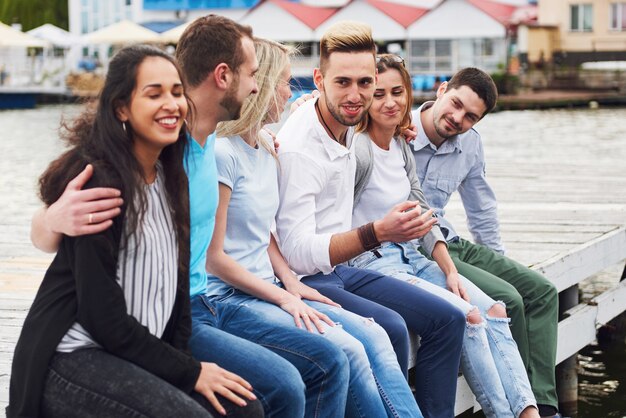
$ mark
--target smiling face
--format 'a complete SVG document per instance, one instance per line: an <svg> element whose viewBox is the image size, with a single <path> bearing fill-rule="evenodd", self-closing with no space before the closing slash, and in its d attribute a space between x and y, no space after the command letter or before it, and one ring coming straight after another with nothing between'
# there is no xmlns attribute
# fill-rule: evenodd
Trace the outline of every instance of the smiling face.
<svg viewBox="0 0 626 418"><path fill-rule="evenodd" d="M183 84L176 68L169 60L159 57L146 57L137 68L135 88L128 104L118 109L117 114L121 121L129 124L132 130L134 151L150 150L151 153L159 152L166 146L176 142L188 110L188 104L183 92Z"/></svg>
<svg viewBox="0 0 626 418"><path fill-rule="evenodd" d="M375 59L372 53L366 52L351 53L347 52L334 52L329 56L323 75L319 69L315 70L314 78L316 85L322 94L321 98L335 120L343 126L353 126L362 120L371 105L376 79Z"/></svg>
<svg viewBox="0 0 626 418"><path fill-rule="evenodd" d="M464 85L450 90L447 89L447 83L443 83L438 90L437 95L437 99L433 106L433 121L436 132L440 137L446 139L468 131L480 120L487 110L485 103L470 87Z"/></svg>
<svg viewBox="0 0 626 418"><path fill-rule="evenodd" d="M378 79L375 90L373 102L368 113L372 122L382 126L395 129L401 123L404 116L407 111L408 99L408 93L404 84L402 76L398 70L392 68L378 74Z"/></svg>

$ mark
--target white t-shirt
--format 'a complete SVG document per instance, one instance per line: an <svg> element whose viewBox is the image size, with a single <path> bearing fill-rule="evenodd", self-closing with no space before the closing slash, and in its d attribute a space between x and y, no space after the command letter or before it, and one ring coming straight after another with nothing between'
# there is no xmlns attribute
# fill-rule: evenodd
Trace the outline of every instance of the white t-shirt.
<svg viewBox="0 0 626 418"><path fill-rule="evenodd" d="M368 183L363 190L360 200L353 209L352 224L352 229L384 217L392 207L407 200L409 196L411 188L405 169L405 162L400 147L395 139L392 139L389 150L382 149L373 142L371 142L373 162L372 172ZM358 134L367 136L365 132ZM368 136L367 141L372 141Z"/></svg>
<svg viewBox="0 0 626 418"><path fill-rule="evenodd" d="M215 145L215 151L219 184L224 184L232 190L228 209L226 231L224 242L224 252L257 277L274 282L274 273L267 250L270 242L270 231L279 203L276 159L260 143L258 148L251 147L239 135L227 138L217 138ZM232 287L214 276L209 275L207 279L207 295L222 295Z"/></svg>

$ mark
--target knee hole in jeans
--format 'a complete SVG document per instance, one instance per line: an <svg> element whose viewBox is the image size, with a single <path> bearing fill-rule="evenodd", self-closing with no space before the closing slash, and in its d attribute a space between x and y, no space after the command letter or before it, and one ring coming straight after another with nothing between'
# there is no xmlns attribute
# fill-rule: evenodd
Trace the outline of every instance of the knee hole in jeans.
<svg viewBox="0 0 626 418"><path fill-rule="evenodd" d="M467 322L470 324L479 324L483 322L480 312L477 307L473 307L471 311L467 313Z"/></svg>
<svg viewBox="0 0 626 418"><path fill-rule="evenodd" d="M495 303L487 312L487 313L490 317L499 318L507 318L507 315L506 310L503 304L501 303Z"/></svg>

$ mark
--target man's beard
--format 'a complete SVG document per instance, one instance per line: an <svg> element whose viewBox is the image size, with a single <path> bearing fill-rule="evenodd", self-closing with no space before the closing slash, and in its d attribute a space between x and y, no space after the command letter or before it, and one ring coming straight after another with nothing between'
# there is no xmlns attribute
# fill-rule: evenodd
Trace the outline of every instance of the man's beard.
<svg viewBox="0 0 626 418"><path fill-rule="evenodd" d="M452 133L444 128L449 126L447 125L447 117L443 116L439 118L439 123L434 122L434 126L437 133L441 138L448 139L453 137L461 133L461 129L457 125L452 122L454 126L454 130ZM441 126L442 123L445 127L443 128Z"/></svg>
<svg viewBox="0 0 626 418"><path fill-rule="evenodd" d="M239 102L236 97L239 84L240 83L236 83L236 85L232 85L230 89L227 91L220 104L228 113L228 120L235 120L240 118L243 102Z"/></svg>
<svg viewBox="0 0 626 418"><path fill-rule="evenodd" d="M361 122L369 109L369 107L363 106L361 116L355 119L348 119L341 114L338 108L332 106L329 102L327 97L325 97L326 106L329 111L335 120L345 126L354 126Z"/></svg>

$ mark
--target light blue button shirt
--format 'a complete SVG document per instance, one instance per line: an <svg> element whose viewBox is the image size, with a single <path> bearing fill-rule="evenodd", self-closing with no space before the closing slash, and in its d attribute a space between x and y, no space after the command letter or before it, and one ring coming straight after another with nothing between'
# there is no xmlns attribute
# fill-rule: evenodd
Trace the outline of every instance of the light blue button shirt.
<svg viewBox="0 0 626 418"><path fill-rule="evenodd" d="M421 123L420 112L432 106L433 102L427 102L413 112L412 119L418 130L418 136L412 143L413 154L416 160L417 172L423 191L430 205L438 216L441 229L449 242L460 239L450 223L445 218L445 208L454 192L458 190L467 215L469 229L475 242L486 246L500 253L504 253L504 247L500 236L496 196L486 180L484 154L479 133L473 129L448 139L438 148L433 145L425 134Z"/></svg>
<svg viewBox="0 0 626 418"><path fill-rule="evenodd" d="M194 296L205 293L207 284L206 261L207 250L213 233L218 200L218 188L217 175L214 151L215 139L215 133L208 137L204 147L200 146L198 142L188 135L188 145L184 160L184 167L188 177L189 189L191 230L190 231L190 249L191 253L190 268L190 296Z"/></svg>

